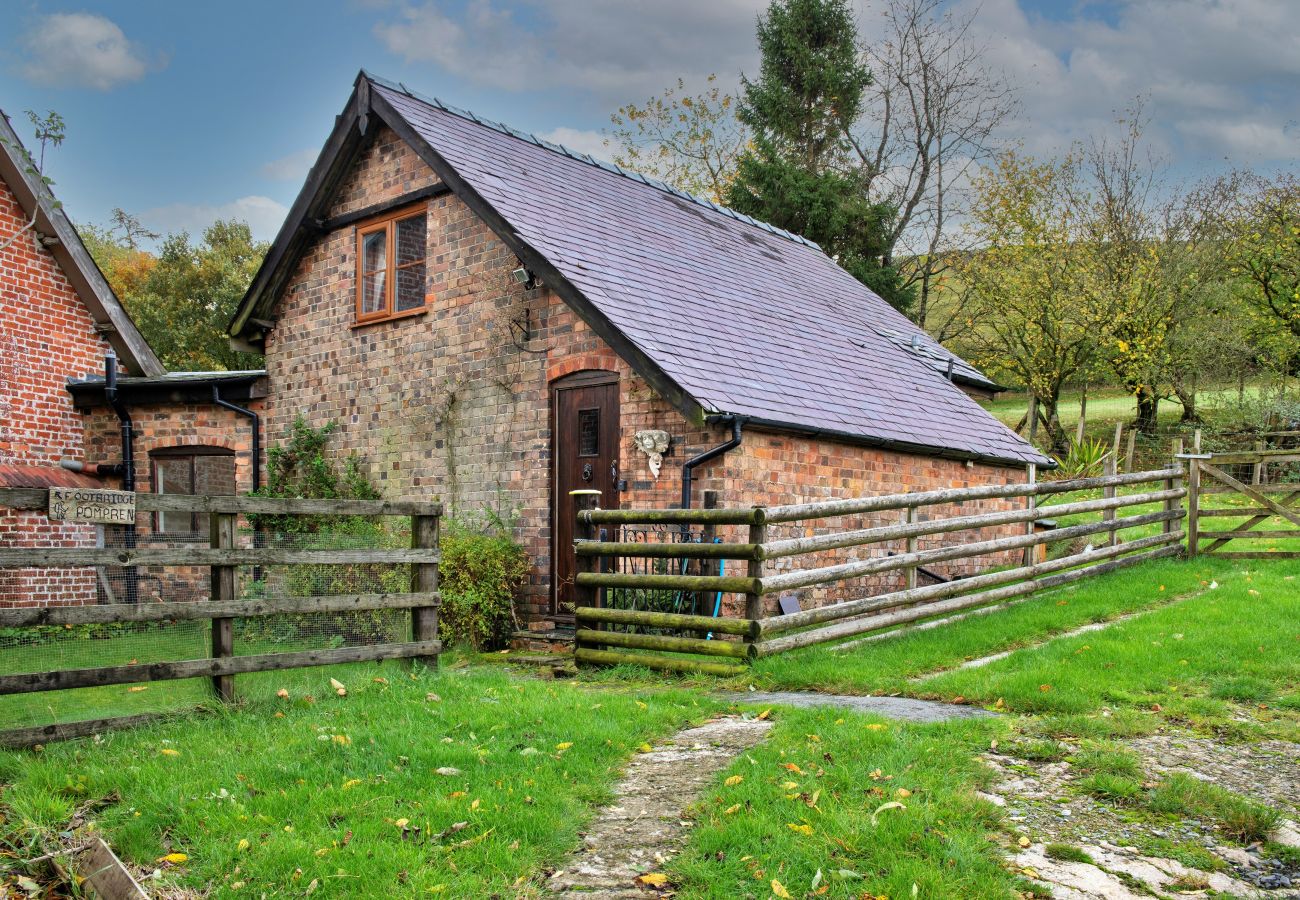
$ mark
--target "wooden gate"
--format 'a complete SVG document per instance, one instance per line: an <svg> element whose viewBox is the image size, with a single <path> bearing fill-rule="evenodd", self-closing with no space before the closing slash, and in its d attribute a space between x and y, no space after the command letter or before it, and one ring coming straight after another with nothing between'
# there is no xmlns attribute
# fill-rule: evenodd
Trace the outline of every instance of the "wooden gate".
<svg viewBox="0 0 1300 900"><path fill-rule="evenodd" d="M1243 559L1258 558L1300 558L1300 543L1290 543L1287 548L1269 547L1246 550L1223 550L1232 541L1298 541L1300 535L1300 486L1300 449L1257 449L1221 453L1183 454L1189 465L1188 482L1188 555L1202 554ZM1243 519L1233 528L1204 528L1204 519ZM1206 504L1206 497L1226 494L1235 496L1211 507ZM1270 522L1278 519L1292 528L1268 528ZM1232 499L1248 501L1248 505L1233 504Z"/></svg>

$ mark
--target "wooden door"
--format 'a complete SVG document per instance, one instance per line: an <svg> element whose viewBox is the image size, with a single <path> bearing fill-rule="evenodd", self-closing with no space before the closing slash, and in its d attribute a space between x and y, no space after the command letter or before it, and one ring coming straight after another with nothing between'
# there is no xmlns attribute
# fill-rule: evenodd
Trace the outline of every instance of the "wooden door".
<svg viewBox="0 0 1300 900"><path fill-rule="evenodd" d="M552 533L552 614L560 618L572 617L577 595L573 583L576 559L573 550L579 500L570 493L575 490L599 490L601 509L618 509L619 420L618 374L609 372L580 372L555 382L552 388L552 458L553 462Z"/></svg>

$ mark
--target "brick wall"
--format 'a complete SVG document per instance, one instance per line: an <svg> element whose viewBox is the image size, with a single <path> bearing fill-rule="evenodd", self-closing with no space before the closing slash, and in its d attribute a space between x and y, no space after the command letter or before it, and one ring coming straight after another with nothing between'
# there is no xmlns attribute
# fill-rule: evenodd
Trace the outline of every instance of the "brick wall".
<svg viewBox="0 0 1300 900"><path fill-rule="evenodd" d="M372 478L388 496L442 497L452 515L471 514L484 507L515 517L515 531L534 561L526 612L544 615L549 603L550 535L550 382L564 375L591 368L619 373L621 426L620 471L629 483L620 503L626 507L669 507L679 503L681 462L727 438L725 430L691 425L640 378L553 293L543 286L527 291L509 277L519 261L456 196L431 199L428 212L428 313L354 328L356 230L351 226L321 237L304 256L280 300L275 328L267 338L268 436L275 442L299 413L315 426L337 421L336 453L361 453ZM1023 479L1017 470L901 455L819 441L752 432L741 449L697 471L697 502L706 490L718 491L720 505L768 504ZM438 182L435 175L394 133L382 129L342 187L328 217L351 212ZM647 458L632 444L635 431L653 428L668 431L675 440L657 480L650 475Z"/></svg>
<svg viewBox="0 0 1300 900"><path fill-rule="evenodd" d="M65 385L67 377L101 370L108 344L96 333L92 319L53 256L43 247L38 248L28 231L0 252L0 463L57 468L60 458L80 459L83 436L82 418L74 409ZM95 581L91 570L0 569L0 605L82 603L95 598ZM93 526L49 522L44 513L0 510L0 546L94 546L97 532ZM6 239L27 223L27 218L6 184L0 180L0 240Z"/></svg>
<svg viewBox="0 0 1300 900"><path fill-rule="evenodd" d="M129 408L133 424L136 491L158 492L151 453L190 447L219 448L233 452L234 493L245 493L252 489L252 423L248 418L208 402L196 403L131 404ZM207 600L210 595L210 570L206 567L171 566L167 567L138 567L137 599L141 602L163 601L180 602ZM86 415L86 460L94 462L115 462L121 459L120 424L112 410L98 406ZM137 546L144 548L171 548L209 545L210 536L206 518L200 515L197 530L157 533L154 515L142 513L137 518ZM122 569L112 569L111 583L119 592L126 586ZM106 529L108 543L121 542L121 529ZM255 412L263 412L260 400L243 404Z"/></svg>

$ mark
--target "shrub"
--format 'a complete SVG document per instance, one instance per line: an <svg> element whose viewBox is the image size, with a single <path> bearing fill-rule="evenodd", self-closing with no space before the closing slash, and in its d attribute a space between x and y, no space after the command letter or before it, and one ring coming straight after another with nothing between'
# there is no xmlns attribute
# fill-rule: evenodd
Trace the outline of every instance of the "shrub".
<svg viewBox="0 0 1300 900"><path fill-rule="evenodd" d="M1109 450L1108 446L1100 439L1086 439L1081 442L1072 442L1068 454L1058 461L1060 467L1051 474L1053 478L1064 480L1097 476L1102 473L1103 464Z"/></svg>
<svg viewBox="0 0 1300 900"><path fill-rule="evenodd" d="M441 537L440 589L442 602L439 619L441 639L447 644L466 643L479 650L498 648L506 642L514 625L514 606L526 581L529 565L525 550L511 537L508 523L495 514L487 513L474 519L449 520L445 525Z"/></svg>

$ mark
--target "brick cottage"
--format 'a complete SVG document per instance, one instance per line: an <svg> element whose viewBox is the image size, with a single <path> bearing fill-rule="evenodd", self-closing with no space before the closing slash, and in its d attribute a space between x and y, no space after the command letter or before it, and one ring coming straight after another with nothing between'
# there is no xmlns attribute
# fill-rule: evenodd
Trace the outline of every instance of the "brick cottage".
<svg viewBox="0 0 1300 900"><path fill-rule="evenodd" d="M598 490L601 507L665 507L715 501L719 506L765 504L1022 481L1027 466L1052 463L973 401L998 387L943 349L808 241L661 184L362 74L230 328L236 346L265 353L267 431L279 435L300 414L315 426L337 421L336 449L360 453L387 495L441 495L454 516L486 507L510 515L534 563L526 613L537 628L571 611L576 490Z"/></svg>
<svg viewBox="0 0 1300 900"><path fill-rule="evenodd" d="M167 373L92 260L71 222L40 180L6 117L0 117L0 487L44 489L53 486L132 486L151 491L232 493L253 487L255 418L262 372ZM69 604L150 598L163 588L160 574L144 571L126 592L120 573L79 569L0 569L0 606ZM51 521L44 512L0 509L0 546L94 546L119 539L121 529ZM163 516L142 522L138 539L207 540L206 524ZM121 372L114 410L106 404L105 357L112 353ZM172 595L205 591L206 572L183 585L169 584ZM126 452L122 416L130 422L131 479L125 478L122 464ZM245 412L230 408L242 403L255 407Z"/></svg>

